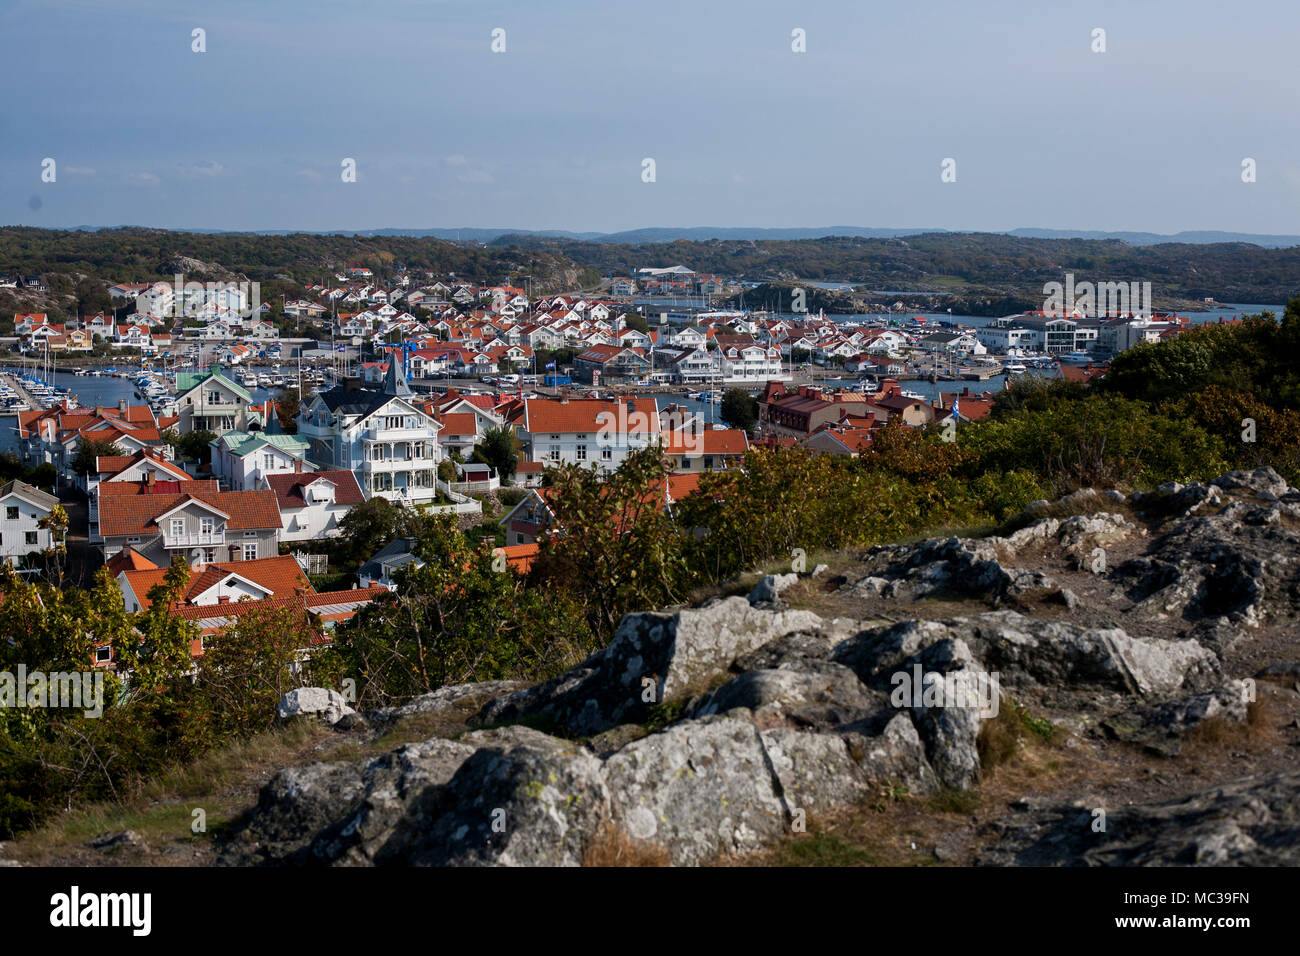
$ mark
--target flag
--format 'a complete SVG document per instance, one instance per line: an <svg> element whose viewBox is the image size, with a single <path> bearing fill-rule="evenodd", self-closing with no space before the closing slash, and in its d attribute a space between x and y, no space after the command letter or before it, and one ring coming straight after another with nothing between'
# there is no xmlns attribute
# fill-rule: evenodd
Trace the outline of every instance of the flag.
<svg viewBox="0 0 1300 956"><path fill-rule="evenodd" d="M958 397L955 393L951 409L951 413L954 420L958 418L959 414L959 401Z"/></svg>
<svg viewBox="0 0 1300 956"><path fill-rule="evenodd" d="M545 368L548 370L552 370L556 369L556 361L552 361L545 364Z"/></svg>

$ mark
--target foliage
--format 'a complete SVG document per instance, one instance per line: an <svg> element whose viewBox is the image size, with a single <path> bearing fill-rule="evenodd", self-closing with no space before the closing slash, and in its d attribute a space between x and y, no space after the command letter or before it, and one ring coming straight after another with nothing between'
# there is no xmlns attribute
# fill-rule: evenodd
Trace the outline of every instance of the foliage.
<svg viewBox="0 0 1300 956"><path fill-rule="evenodd" d="M594 633L610 636L622 616L631 611L671 603L679 598L685 569L681 551L681 537L665 510L666 465L654 448L633 451L614 473L603 477L595 466L561 465L551 470L552 485L547 501L554 515L553 528L560 533L543 537L534 573L543 586L562 587L575 597Z"/></svg>
<svg viewBox="0 0 1300 956"><path fill-rule="evenodd" d="M376 496L350 509L339 523L340 539L332 543L331 554L338 556L336 564L354 566L366 560L383 547L398 537L409 537L411 527L417 516L414 510L380 496Z"/></svg>
<svg viewBox="0 0 1300 956"><path fill-rule="evenodd" d="M1213 477L1227 469L1223 441L1182 416L1164 416L1144 403L1116 397L1091 394L1078 401L1060 400L1040 410L1023 410L980 422L963 430L961 444L978 457L978 472L999 473L1022 469L1040 476L1057 495L1081 487L1109 488L1147 486L1163 481Z"/></svg>
<svg viewBox="0 0 1300 956"><path fill-rule="evenodd" d="M175 430L170 429L162 436L172 447L177 457L183 460L195 460L206 463L210 458L210 444L219 437L214 432L206 430L195 430L179 435Z"/></svg>
<svg viewBox="0 0 1300 956"><path fill-rule="evenodd" d="M512 429L504 427L495 427L487 429L479 443L474 447L473 460L488 464L493 470L498 478L504 480L513 476L519 459L519 443Z"/></svg>
<svg viewBox="0 0 1300 956"><path fill-rule="evenodd" d="M758 420L758 409L757 402L746 390L739 388L725 390L720 405L720 412L722 420L732 427L751 433Z"/></svg>
<svg viewBox="0 0 1300 956"><path fill-rule="evenodd" d="M71 460L70 467L75 475L85 475L95 473L96 469L96 458L102 456L119 456L124 453L119 446L111 442L83 438L79 443L77 452Z"/></svg>
<svg viewBox="0 0 1300 956"><path fill-rule="evenodd" d="M391 598L374 601L338 630L330 654L338 657L342 672L358 677L364 702L385 703L424 693L448 683L547 676L574 664L593 649L590 633L572 603L563 596L527 587L508 567L504 567L488 545L471 545L449 515L418 515L414 529L422 566L411 565L398 572L398 590Z"/></svg>
<svg viewBox="0 0 1300 956"><path fill-rule="evenodd" d="M195 687L208 733L215 739L225 739L270 728L274 721L277 704L284 694L303 683L296 671L305 636L320 628L302 608L282 607L241 613L230 626L205 643L204 652Z"/></svg>

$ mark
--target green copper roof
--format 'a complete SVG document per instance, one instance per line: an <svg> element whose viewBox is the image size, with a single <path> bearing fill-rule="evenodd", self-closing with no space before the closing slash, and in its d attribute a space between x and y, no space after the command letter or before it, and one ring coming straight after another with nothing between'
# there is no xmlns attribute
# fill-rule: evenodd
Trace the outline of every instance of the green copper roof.
<svg viewBox="0 0 1300 956"><path fill-rule="evenodd" d="M183 395L210 379L218 380L226 387L248 403L253 403L253 396L243 386L226 376L218 367L207 372L181 372L177 374L176 385L178 395Z"/></svg>
<svg viewBox="0 0 1300 956"><path fill-rule="evenodd" d="M310 447L309 442L294 435L278 434L269 434L260 432L252 433L232 430L225 433L210 444L223 445L238 457L244 457L266 446L275 447L294 457L300 457Z"/></svg>

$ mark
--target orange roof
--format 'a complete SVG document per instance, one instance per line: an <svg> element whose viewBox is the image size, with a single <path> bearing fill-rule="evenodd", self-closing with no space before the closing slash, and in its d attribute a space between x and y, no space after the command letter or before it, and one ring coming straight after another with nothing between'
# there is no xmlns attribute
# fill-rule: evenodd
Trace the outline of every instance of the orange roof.
<svg viewBox="0 0 1300 956"><path fill-rule="evenodd" d="M664 433L664 453L672 455L743 455L748 451L749 443L745 432L740 429L717 429L707 428L697 434L691 434L678 430Z"/></svg>
<svg viewBox="0 0 1300 956"><path fill-rule="evenodd" d="M1062 365L1060 371L1063 379L1074 382L1088 382L1095 378L1103 377L1107 369L1090 366L1085 367Z"/></svg>
<svg viewBox="0 0 1300 956"><path fill-rule="evenodd" d="M151 494L158 495L168 494L174 496L180 493L179 489L182 483L180 480L155 482L151 487L145 480L117 481L107 480L100 483L95 492L101 497L134 496ZM199 493L216 494L221 490L217 479L190 479L183 482L186 493Z"/></svg>
<svg viewBox="0 0 1300 956"><path fill-rule="evenodd" d="M156 518L190 501L196 501L229 515L227 530L281 528L281 522L275 492L268 490L216 492L191 491L187 485L186 492L181 494L158 494L112 495L100 499L100 532L103 537L158 533ZM111 487L112 483L100 487Z"/></svg>
<svg viewBox="0 0 1300 956"><path fill-rule="evenodd" d="M438 437L442 438L448 435L477 435L477 416L471 412L460 412L443 414L440 419L444 427Z"/></svg>
<svg viewBox="0 0 1300 956"><path fill-rule="evenodd" d="M178 611L192 605L194 600L233 573L270 592L273 597L311 591L311 585L295 559L287 554L244 561L220 562L190 568L187 586L176 605ZM155 567L121 571L143 611L150 606L149 592L164 580L168 569Z"/></svg>
<svg viewBox="0 0 1300 956"><path fill-rule="evenodd" d="M508 566L521 574L528 573L541 547L536 543L529 543L520 545L506 546L500 549L505 555Z"/></svg>
<svg viewBox="0 0 1300 956"><path fill-rule="evenodd" d="M158 566L131 547L126 547L106 563L106 567L114 577L125 571L138 571L157 570Z"/></svg>
<svg viewBox="0 0 1300 956"><path fill-rule="evenodd" d="M287 609L302 611L304 616L302 636L302 643L310 647L330 642L330 637L312 625L308 613L322 622L338 622L352 618L359 608L374 599L389 594L386 588L375 588L316 593L298 592L260 600L248 600L219 604L184 606L176 609L176 616L196 623L205 636L217 633L224 627L241 616L254 612ZM191 655L196 658L203 656L202 638L191 642Z"/></svg>
<svg viewBox="0 0 1300 956"><path fill-rule="evenodd" d="M604 428L618 428L620 433L647 435L659 433L657 402L653 399L633 399L615 401L599 399L528 399L525 404L524 429L531 434L556 433L598 433Z"/></svg>
<svg viewBox="0 0 1300 956"><path fill-rule="evenodd" d="M133 454L116 456L98 456L95 461L99 475L116 476L134 464L146 460L172 475L179 481L191 481L191 476L178 466L156 455L149 449L140 449Z"/></svg>

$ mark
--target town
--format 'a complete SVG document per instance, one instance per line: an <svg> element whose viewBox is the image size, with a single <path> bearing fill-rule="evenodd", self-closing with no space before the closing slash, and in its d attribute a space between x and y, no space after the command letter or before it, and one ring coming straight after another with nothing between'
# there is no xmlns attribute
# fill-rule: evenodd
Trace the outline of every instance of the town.
<svg viewBox="0 0 1300 956"><path fill-rule="evenodd" d="M118 582L127 611L141 611L166 568L178 560L191 568L193 583L175 609L210 635L235 616L291 599L323 622L318 641L385 590L397 589L392 571L412 559L410 542L388 541L357 568L333 569L321 542L341 534L350 510L375 497L453 519L497 542L511 568L527 569L548 526L547 470L565 463L613 474L635 450L655 446L669 466L666 502L692 494L700 474L742 467L751 448L802 448L813 454L855 458L872 453L873 437L891 421L919 429L937 422L968 423L989 415L998 392L955 382L1004 384L1024 374L1083 382L1104 374L1107 360L1139 343L1163 342L1192 326L1177 315L1024 313L973 325L927 316L840 317L718 310L707 299L738 285L677 265L604 280L598 294L534 296L513 284L478 285L395 267L382 282L369 267L349 267L274 303L257 302L258 283L162 281L111 285L112 312L54 322L44 313L15 313L13 347L20 365L0 381L15 440L10 452L26 470L50 465L55 481L44 489L15 478L0 491L0 557L27 575L42 575L71 542L82 581L103 564ZM115 404L81 403L68 375L125 379ZM684 296L701 296L693 308L659 306L657 296ZM113 666L112 648L99 647L95 664ZM50 520L57 507L70 516L64 523ZM319 593L308 577L333 582Z"/></svg>

